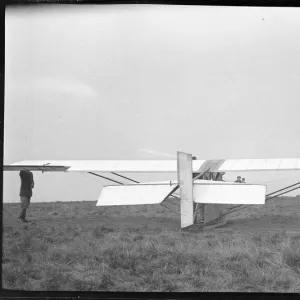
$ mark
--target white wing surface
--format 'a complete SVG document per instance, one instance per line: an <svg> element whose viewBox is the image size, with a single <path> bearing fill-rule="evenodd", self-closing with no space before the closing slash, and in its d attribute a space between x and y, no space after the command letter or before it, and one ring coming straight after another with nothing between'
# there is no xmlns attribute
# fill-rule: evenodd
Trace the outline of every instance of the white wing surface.
<svg viewBox="0 0 300 300"><path fill-rule="evenodd" d="M3 166L3 171L13 171L20 170L25 168L30 170L51 171L82 172L112 172L135 173L177 173L177 160L26 160ZM284 158L280 159L228 159L216 164L211 163L210 171L214 172L259 171L291 171L300 170L300 158ZM192 160L193 172L201 172L201 166L208 160ZM215 160L216 162L220 162L220 160Z"/></svg>
<svg viewBox="0 0 300 300"><path fill-rule="evenodd" d="M223 184L213 184L215 183L205 184L204 183L198 184L199 183L194 184L193 189L194 202L198 203L223 204L265 204L266 186L262 185L256 185L233 183L226 183L225 185L223 181Z"/></svg>
<svg viewBox="0 0 300 300"><path fill-rule="evenodd" d="M196 180L193 186L193 201L197 203L226 204L265 204L266 185L243 184L230 182L222 182L203 180ZM173 189L176 185L172 182L171 186L168 182L157 182L155 183L148 183L124 185L109 185L102 188L98 199L97 206L109 206L132 205L160 204L165 198Z"/></svg>
<svg viewBox="0 0 300 300"><path fill-rule="evenodd" d="M12 166L15 170L20 169L24 169L25 167L30 170L37 170L40 166L40 168L44 167L45 171L51 170L51 167L56 166L62 166L67 169L61 171L74 172L113 172L136 173L142 172L143 173L173 173L177 172L177 160L33 160L31 161L27 160L24 161L17 162L10 165L4 166L4 170L8 171L12 169ZM197 160L199 161L194 161L194 171L197 171L201 166L204 161Z"/></svg>
<svg viewBox="0 0 300 300"><path fill-rule="evenodd" d="M280 159L229 159L225 160L223 164L220 166L219 171L227 172L234 171L271 171L275 170L286 171L291 171L300 170L300 158L284 158Z"/></svg>
<svg viewBox="0 0 300 300"><path fill-rule="evenodd" d="M106 186L102 188L98 201L96 206L108 206L131 205L136 205L157 204L161 203L165 197L174 187L169 185L142 185L138 184L136 185L110 186Z"/></svg>

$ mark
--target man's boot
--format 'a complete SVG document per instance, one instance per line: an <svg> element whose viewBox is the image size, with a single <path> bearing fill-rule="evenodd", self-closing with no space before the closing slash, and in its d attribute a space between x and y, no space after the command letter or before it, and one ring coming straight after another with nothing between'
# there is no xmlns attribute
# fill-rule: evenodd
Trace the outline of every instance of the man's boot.
<svg viewBox="0 0 300 300"><path fill-rule="evenodd" d="M28 221L26 219L26 209L21 209L21 214L20 212L19 218L23 223L27 223Z"/></svg>

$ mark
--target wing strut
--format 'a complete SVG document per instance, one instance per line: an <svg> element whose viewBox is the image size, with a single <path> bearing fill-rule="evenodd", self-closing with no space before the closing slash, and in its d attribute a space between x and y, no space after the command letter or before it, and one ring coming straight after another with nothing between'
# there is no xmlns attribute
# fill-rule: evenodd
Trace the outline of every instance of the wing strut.
<svg viewBox="0 0 300 300"><path fill-rule="evenodd" d="M114 172L111 172L112 174L123 178L135 183L139 184L140 182L125 176L119 174ZM169 197L177 198L175 199L179 199L181 198L176 195L172 195ZM175 205L178 205L174 203L169 200L169 202ZM165 207L169 208L166 206L165 206Z"/></svg>
<svg viewBox="0 0 300 300"><path fill-rule="evenodd" d="M137 181L127 177L114 172L110 172L115 175L123 178L135 183L141 183Z"/></svg>
<svg viewBox="0 0 300 300"><path fill-rule="evenodd" d="M286 190L292 187L296 186L300 184L300 182L297 183L273 192L267 195L266 196L266 203L270 200L277 197L285 194L295 190L300 189L300 186L294 188L289 190ZM223 214L220 216L225 216L232 213L254 205L250 205L244 206L242 205L244 204L236 206L232 208L231 208L229 212ZM277 193L281 191L285 191L284 192L277 194ZM239 208L240 209L235 209L235 208ZM274 196L271 196L272 195ZM242 206L244 207L241 207Z"/></svg>
<svg viewBox="0 0 300 300"><path fill-rule="evenodd" d="M278 190L267 195L266 194L267 197L282 191L292 187L296 186L300 184L300 182L297 183L284 188Z"/></svg>
<svg viewBox="0 0 300 300"><path fill-rule="evenodd" d="M88 173L98 177L104 178L105 179L119 184L124 185L124 183L120 182L104 176L98 174L93 172L88 172Z"/></svg>
<svg viewBox="0 0 300 300"><path fill-rule="evenodd" d="M111 174L121 177L135 183L139 184L140 182L125 176L119 174L114 172L111 172ZM178 199L180 199L180 197L178 195L174 194L175 195L171 195L171 197ZM173 204L175 204L174 202Z"/></svg>

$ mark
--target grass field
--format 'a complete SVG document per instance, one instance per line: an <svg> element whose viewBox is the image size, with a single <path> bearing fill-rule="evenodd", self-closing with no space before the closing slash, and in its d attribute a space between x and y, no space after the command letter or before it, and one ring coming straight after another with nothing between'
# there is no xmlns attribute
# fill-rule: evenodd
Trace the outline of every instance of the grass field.
<svg viewBox="0 0 300 300"><path fill-rule="evenodd" d="M3 219L3 288L18 290L69 290L92 291L141 291L214 292L300 292L300 198L282 198L274 201L268 206L253 206L232 215L224 227L209 231L199 232L195 228L189 232L181 232L179 216L161 206L104 207L95 207L95 202L80 202L32 203L27 216L33 222L23 225L16 219L19 209L19 204L4 204Z"/></svg>

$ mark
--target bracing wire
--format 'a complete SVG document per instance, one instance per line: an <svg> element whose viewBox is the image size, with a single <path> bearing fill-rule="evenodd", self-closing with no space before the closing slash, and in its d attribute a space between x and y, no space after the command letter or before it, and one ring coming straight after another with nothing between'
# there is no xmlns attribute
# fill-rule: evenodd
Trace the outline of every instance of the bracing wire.
<svg viewBox="0 0 300 300"><path fill-rule="evenodd" d="M90 175L85 173L86 172L78 172L79 174L86 177L87 178L91 179L96 182L99 183L99 179L95 178L95 176L91 174Z"/></svg>
<svg viewBox="0 0 300 300"><path fill-rule="evenodd" d="M142 183L138 181L133 179L119 174L114 172L110 172L115 175L123 178L135 183L139 184ZM175 193L169 197L180 199L178 196L178 194L177 196ZM172 202L170 202L173 204L176 204Z"/></svg>
<svg viewBox="0 0 300 300"><path fill-rule="evenodd" d="M174 205L178 206L178 203L172 202L170 198L168 199L165 200L165 201Z"/></svg>
<svg viewBox="0 0 300 300"><path fill-rule="evenodd" d="M300 186L297 187L287 191L274 196L268 198L266 201L268 201L281 195L286 194L290 192L295 190L300 189Z"/></svg>
<svg viewBox="0 0 300 300"><path fill-rule="evenodd" d="M124 183L120 182L110 178L106 177L102 175L100 175L96 173L92 172L88 172L88 173L104 179L117 183L121 185L124 185Z"/></svg>
<svg viewBox="0 0 300 300"><path fill-rule="evenodd" d="M174 210L173 210L167 206L161 203L160 203L162 206L168 209L176 214L180 216L180 214Z"/></svg>
<svg viewBox="0 0 300 300"><path fill-rule="evenodd" d="M296 186L300 184L300 182L297 183L278 190L273 192L266 195L266 199L267 198L270 196L275 194L281 191L286 190L292 187ZM241 205L236 206L231 209L234 209L242 206L245 204L241 204ZM273 198L279 196L279 195L275 195L277 196L271 197ZM288 192L282 193L285 194L289 192L291 191L286 191ZM270 199L267 199L267 200L268 201ZM295 189L291 190L292 191ZM283 194L279 194L281 195Z"/></svg>
<svg viewBox="0 0 300 300"><path fill-rule="evenodd" d="M134 180L130 178L119 174L114 172L110 172L113 174L120 177L128 180L135 183L141 183L138 181Z"/></svg>
<svg viewBox="0 0 300 300"><path fill-rule="evenodd" d="M195 209L194 213L195 212L201 209L205 204L203 203L204 204L200 204L200 206L196 209Z"/></svg>
<svg viewBox="0 0 300 300"><path fill-rule="evenodd" d="M277 193L278 192L285 190L289 188L300 184L300 182L297 183L292 185L291 185L287 187L281 189L268 194L267 197Z"/></svg>

